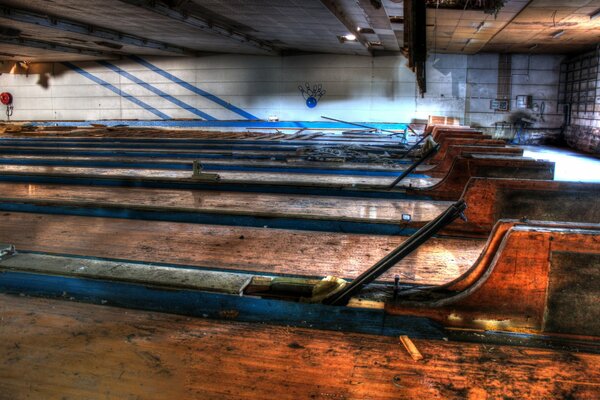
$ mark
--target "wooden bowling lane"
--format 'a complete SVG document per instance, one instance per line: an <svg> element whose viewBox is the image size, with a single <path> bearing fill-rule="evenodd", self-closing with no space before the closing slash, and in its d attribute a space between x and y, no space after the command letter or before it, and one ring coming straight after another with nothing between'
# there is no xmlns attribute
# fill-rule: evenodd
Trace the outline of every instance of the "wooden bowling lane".
<svg viewBox="0 0 600 400"><path fill-rule="evenodd" d="M166 399L370 399L387 400L409 398L444 399L494 399L498 398L541 399L597 399L600 394L600 355L519 347L412 339L424 358L418 362L413 361L396 338L343 332L336 332L227 321L218 321L57 300L0 295L0 359L0 397L8 399Z"/></svg>
<svg viewBox="0 0 600 400"><path fill-rule="evenodd" d="M289 157L285 160L243 159L204 159L200 158L202 165L207 166L231 166L229 165L256 167L283 167L310 168L331 170L332 175L338 170L385 171L401 173L409 164L372 163L344 162L339 163L308 161L298 158ZM43 161L50 161L60 165L60 161L71 163L82 162L93 164L110 162L117 164L134 163L155 164L157 168L164 168L160 165L178 164L185 165L191 170L191 163L199 158L156 158L116 157L67 156L45 155L0 155L0 161L7 164L14 164L21 163L25 165ZM416 171L423 171L431 169L431 165L418 166Z"/></svg>
<svg viewBox="0 0 600 400"><path fill-rule="evenodd" d="M255 183L281 185L316 185L332 187L347 186L369 186L385 188L394 181L394 177L381 177L321 174L279 173L235 171L218 171L222 183ZM42 174L81 177L118 177L141 178L174 179L191 179L192 171L153 169L95 168L47 166L0 165L0 174L7 174L16 173L21 175L34 174ZM441 178L412 178L408 177L400 183L398 187L426 188L440 182Z"/></svg>
<svg viewBox="0 0 600 400"><path fill-rule="evenodd" d="M424 222L432 220L444 211L452 203L448 202L359 198L232 192L136 188L124 188L81 186L71 186L0 182L0 200L27 201L40 203L53 202L67 206L81 204L98 206L107 205L118 205L125 208L132 207L151 210L204 212L287 217L298 217L314 219L332 218L351 221L401 223L403 214L409 214L413 222Z"/></svg>
<svg viewBox="0 0 600 400"><path fill-rule="evenodd" d="M346 278L353 278L375 263L404 241L407 237L393 236L329 233L151 221L9 212L2 212L0 220L0 243L10 243L23 250L132 260L156 263L170 263L230 270L238 270L319 277L330 275ZM458 276L470 267L481 253L485 241L471 239L433 238L383 276L381 280L391 281L397 273L403 281L427 284L442 284Z"/></svg>

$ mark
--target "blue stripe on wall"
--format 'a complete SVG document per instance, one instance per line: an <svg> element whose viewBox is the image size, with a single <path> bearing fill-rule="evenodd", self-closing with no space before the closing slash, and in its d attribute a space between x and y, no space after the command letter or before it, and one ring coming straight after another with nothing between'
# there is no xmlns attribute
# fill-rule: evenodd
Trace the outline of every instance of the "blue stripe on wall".
<svg viewBox="0 0 600 400"><path fill-rule="evenodd" d="M147 83L127 72L115 65L105 61L98 61L99 64L115 72L137 84L154 93L172 103L198 116L207 120L217 120L214 117L168 94L152 85Z"/></svg>
<svg viewBox="0 0 600 400"><path fill-rule="evenodd" d="M211 94L188 83L160 68L137 56L130 56L129 58L158 74L187 89L216 103L245 118L251 120L259 120L259 118Z"/></svg>
<svg viewBox="0 0 600 400"><path fill-rule="evenodd" d="M131 95L123 91L111 84L93 75L79 67L69 62L62 62L63 65L72 70L93 81L102 86L148 111L160 118L167 120L172 119L168 116L155 108Z"/></svg>
<svg viewBox="0 0 600 400"><path fill-rule="evenodd" d="M261 121L231 121L217 120L219 121L183 120L157 121L153 120L91 120L89 121L42 121L30 122L34 126L54 126L69 127L88 126L91 124L102 124L108 126L152 127L166 127L189 128L205 127L208 128L234 128L245 129L250 128L259 129L304 129L316 130L339 129L356 129L356 126L348 124L328 121L281 121L277 122ZM380 129L403 131L408 125L404 123L368 122L359 122Z"/></svg>

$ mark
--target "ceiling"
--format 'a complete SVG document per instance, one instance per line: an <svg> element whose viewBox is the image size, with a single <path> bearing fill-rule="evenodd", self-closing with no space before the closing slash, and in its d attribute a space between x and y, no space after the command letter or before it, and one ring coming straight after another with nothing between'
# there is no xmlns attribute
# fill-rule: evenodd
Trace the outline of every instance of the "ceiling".
<svg viewBox="0 0 600 400"><path fill-rule="evenodd" d="M117 58L129 54L176 56L219 52L241 54L279 54L318 53L373 55L399 52L403 46L403 0L100 0L9 0L0 2L0 59L32 61L69 61ZM600 0L508 0L496 15L469 9L482 0L428 0L427 21L428 47L430 52L464 53L493 52L558 53L581 52L600 44L600 16L592 20L590 16L600 11ZM341 38L351 33L358 39L352 42ZM451 5L459 9L444 8Z"/></svg>

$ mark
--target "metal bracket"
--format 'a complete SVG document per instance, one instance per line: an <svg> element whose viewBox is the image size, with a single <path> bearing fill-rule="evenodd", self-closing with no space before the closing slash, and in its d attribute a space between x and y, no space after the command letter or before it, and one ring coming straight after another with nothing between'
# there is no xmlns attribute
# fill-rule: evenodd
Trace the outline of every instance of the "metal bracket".
<svg viewBox="0 0 600 400"><path fill-rule="evenodd" d="M416 161L411 165L399 176L386 188L391 191L395 186L411 173L421 164L429 158L434 154L437 153L440 148L440 144L436 144L426 152L421 158Z"/></svg>
<svg viewBox="0 0 600 400"><path fill-rule="evenodd" d="M211 181L219 181L220 179L220 175L211 173L207 173L203 172L203 167L200 161L194 159L193 164L193 170L192 179Z"/></svg>

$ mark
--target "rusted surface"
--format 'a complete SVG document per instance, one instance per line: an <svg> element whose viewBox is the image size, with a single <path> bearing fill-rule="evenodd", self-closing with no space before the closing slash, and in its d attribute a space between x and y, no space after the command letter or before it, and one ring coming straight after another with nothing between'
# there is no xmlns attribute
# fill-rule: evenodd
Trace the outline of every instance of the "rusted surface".
<svg viewBox="0 0 600 400"><path fill-rule="evenodd" d="M593 323L588 319L573 319L558 328L556 323L546 324L547 318L556 314L548 313L548 290L551 278L549 261L555 253L567 251L580 255L572 255L571 262L600 255L600 225L589 224L576 226L572 224L543 223L527 224L501 221L490 238L478 262L462 276L444 286L440 296L427 300L405 301L389 306L388 311L394 314L405 313L430 316L447 326L477 329L547 333L565 333L581 336L593 336L598 330L598 319ZM567 296L576 296L578 300L568 305L583 307L578 312L586 312L592 316L597 315L598 292L581 289L589 286L589 280L596 281L600 278L600 272L593 262L587 261L581 265L574 264L569 267L556 268L552 276L561 282L567 279L574 292ZM553 299L564 304L564 294L555 290ZM568 274L574 268L583 268L579 273Z"/></svg>
<svg viewBox="0 0 600 400"><path fill-rule="evenodd" d="M598 279L600 275L600 254L580 253L565 251L551 253L548 293L548 304L545 318L544 331L549 332L575 334L586 336L600 336L600 285Z"/></svg>
<svg viewBox="0 0 600 400"><path fill-rule="evenodd" d="M472 178L466 186L462 197L469 206L465 213L468 219L467 223L458 221L453 224L452 229L459 231L479 232L487 234L499 219L525 219L544 221L563 221L600 223L600 208L597 203L600 198L600 185L580 182L563 182L547 180L515 179L494 179Z"/></svg>
<svg viewBox="0 0 600 400"><path fill-rule="evenodd" d="M426 195L436 200L455 200L460 197L466 185L471 177L496 178L531 179L552 180L554 175L554 163L526 158L488 155L463 155L455 158L452 166L447 175L436 185L422 189L407 189L407 193Z"/></svg>
<svg viewBox="0 0 600 400"><path fill-rule="evenodd" d="M36 251L143 261L154 263L170 263L229 270L237 270L316 277L331 275L346 278L354 278L407 239L406 237L329 233L167 222L21 213L2 213L0 220L0 243L14 244L18 249ZM393 281L395 274L400 274L404 280L422 283L439 284L455 278L470 267L481 251L484 242L480 240L460 239L432 239L383 276L381 280Z"/></svg>
<svg viewBox="0 0 600 400"><path fill-rule="evenodd" d="M416 364L396 338L231 322L216 322L170 315L58 301L0 295L0 360L0 397L13 400L37 398L58 399L264 399L466 399L524 398L541 399L597 399L600 395L600 356L582 353L425 340L413 340L425 358Z"/></svg>

